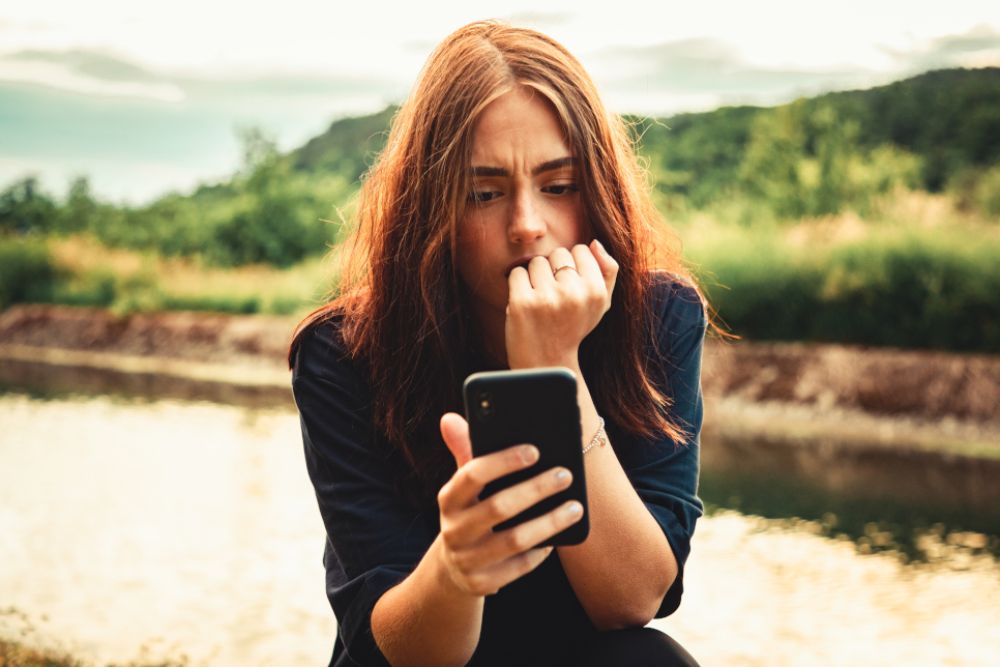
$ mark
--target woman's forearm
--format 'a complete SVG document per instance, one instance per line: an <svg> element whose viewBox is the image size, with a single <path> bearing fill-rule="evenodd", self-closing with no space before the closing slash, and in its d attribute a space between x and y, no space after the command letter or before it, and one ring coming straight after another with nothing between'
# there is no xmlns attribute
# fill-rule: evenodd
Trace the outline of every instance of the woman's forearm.
<svg viewBox="0 0 1000 667"><path fill-rule="evenodd" d="M415 569L405 580L382 595L373 609L371 621L372 630L376 643L392 666L425 665L465 665L471 657L479 641L484 601L483 596L474 596L457 590L448 580L440 565L439 553L441 536L439 535Z"/></svg>
<svg viewBox="0 0 1000 667"><path fill-rule="evenodd" d="M644 625L652 618L677 574L676 559L663 532L630 483L613 449L606 446L593 448L584 456L590 526L590 532L586 541L579 545L558 547L557 551L564 570L577 596L592 622L601 630ZM589 440L598 429L599 419L588 389L577 367L580 409L585 441Z"/></svg>

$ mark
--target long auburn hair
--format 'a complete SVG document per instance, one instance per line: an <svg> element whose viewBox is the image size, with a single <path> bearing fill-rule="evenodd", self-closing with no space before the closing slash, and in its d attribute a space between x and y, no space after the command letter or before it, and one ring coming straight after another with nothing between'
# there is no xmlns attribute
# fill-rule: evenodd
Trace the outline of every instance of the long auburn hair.
<svg viewBox="0 0 1000 667"><path fill-rule="evenodd" d="M680 444L684 431L669 419L669 400L652 382L649 351L656 327L649 305L655 270L662 270L702 292L682 261L678 242L666 233L649 196L649 185L622 119L607 113L587 72L565 48L544 34L494 21L470 23L447 37L430 56L409 98L395 114L384 150L361 184L354 234L339 248L340 285L337 297L306 316L296 329L289 352L290 367L300 336L312 326L334 317L342 318L340 333L349 356L363 363L371 381L375 427L402 453L423 486L435 489L455 466L435 427L441 413L461 408L460 385L471 369L468 350L479 350L475 324L456 268L457 226L467 204L473 133L477 119L491 102L521 84L541 93L556 110L578 164L578 184L592 232L621 266L610 310L581 346L581 364L598 409L624 430L643 436L664 433Z"/></svg>

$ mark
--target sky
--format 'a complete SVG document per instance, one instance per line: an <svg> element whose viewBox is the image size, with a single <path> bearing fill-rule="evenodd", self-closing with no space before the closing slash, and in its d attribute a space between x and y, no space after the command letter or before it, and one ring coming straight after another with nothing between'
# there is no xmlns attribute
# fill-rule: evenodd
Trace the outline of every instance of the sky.
<svg viewBox="0 0 1000 667"><path fill-rule="evenodd" d="M455 29L477 18L499 18L548 33L570 49L594 77L608 106L615 111L661 116L743 103L770 105L831 90L869 88L935 68L1000 66L1000 2L953 0L945 5L898 0L815 3L786 0L614 3L582 9L579 2L551 0L542 9L523 0L426 2L395 6L383 1L345 3L296 0L260 4L214 0L174 0L170 3L103 0L80 2L36 0L0 5L0 188L32 172L58 197L74 176L87 175L97 195L117 202L144 203L171 190L188 191L200 183L227 179L240 164L236 128L253 125L270 133L285 151L300 145L340 117L374 112L404 98L433 46Z"/></svg>

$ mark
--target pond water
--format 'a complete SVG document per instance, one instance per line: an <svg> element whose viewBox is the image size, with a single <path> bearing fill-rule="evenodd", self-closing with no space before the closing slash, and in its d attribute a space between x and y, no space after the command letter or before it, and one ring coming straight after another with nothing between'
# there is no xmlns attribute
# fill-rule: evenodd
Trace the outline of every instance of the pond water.
<svg viewBox="0 0 1000 667"><path fill-rule="evenodd" d="M41 399L15 390L0 394L0 637L62 650L94 665L132 660L184 659L191 665L326 665L336 625L323 593L322 526L305 469L297 417L289 408L245 407L179 399L139 400L105 395ZM1000 652L1000 573L993 519L907 509L885 501L865 505L788 478L784 470L753 471L706 457L702 492L712 512L699 523L687 572L685 600L677 614L653 624L677 638L705 665L993 665Z"/></svg>

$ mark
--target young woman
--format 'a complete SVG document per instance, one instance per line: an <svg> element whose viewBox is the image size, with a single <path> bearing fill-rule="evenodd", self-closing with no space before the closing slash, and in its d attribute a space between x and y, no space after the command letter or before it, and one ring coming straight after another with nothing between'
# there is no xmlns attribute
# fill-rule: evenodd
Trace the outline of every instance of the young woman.
<svg viewBox="0 0 1000 667"><path fill-rule="evenodd" d="M643 625L678 608L691 535L703 508L696 494L701 419L700 358L707 317L704 300L673 246L657 239L658 220L624 126L606 112L589 77L571 53L541 33L483 21L453 32L432 54L410 97L393 120L386 147L362 185L354 237L343 248L340 296L308 316L297 328L289 355L309 472L327 532L324 559L327 593L339 624L331 665L692 665L694 660L672 639ZM475 370L567 366L577 377L591 533L579 546L531 547L582 518L579 506L569 504L507 531L491 528L570 484L568 471L551 469L480 502L485 483L531 465L538 455L531 442L474 459L461 409L461 382Z"/></svg>

